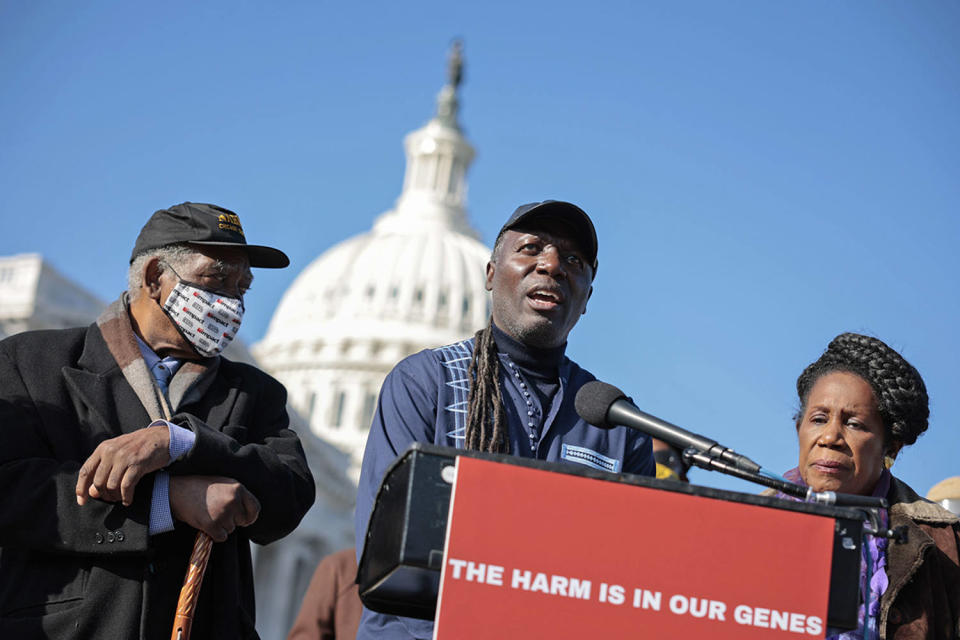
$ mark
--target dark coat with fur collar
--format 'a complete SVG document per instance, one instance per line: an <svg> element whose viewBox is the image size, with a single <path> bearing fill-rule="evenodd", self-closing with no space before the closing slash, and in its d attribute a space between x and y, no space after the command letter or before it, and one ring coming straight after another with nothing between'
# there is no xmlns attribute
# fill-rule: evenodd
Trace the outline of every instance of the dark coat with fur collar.
<svg viewBox="0 0 960 640"><path fill-rule="evenodd" d="M98 325L89 328L25 333L0 341L0 485L4 493L0 513L0 638L169 638L177 599L196 531L179 524L174 532L148 536L152 474L140 481L131 507L95 500L79 508L73 495L79 467L101 441L148 425L151 419L109 350ZM186 395L173 420L194 430L198 438L191 452L167 468L170 474L226 475L240 481L259 499L262 509L258 521L213 547L193 627L194 638L254 638L254 601L249 540L265 544L292 532L313 501L314 486L297 436L288 429L284 387L257 368L220 358L202 395L192 400Z"/></svg>
<svg viewBox="0 0 960 640"><path fill-rule="evenodd" d="M917 495L909 486L894 477L888 497L891 527L907 526L909 540L903 544L889 544L887 554L888 588L881 598L880 620L881 638L900 640L927 639L960 639L960 521L951 513Z"/></svg>

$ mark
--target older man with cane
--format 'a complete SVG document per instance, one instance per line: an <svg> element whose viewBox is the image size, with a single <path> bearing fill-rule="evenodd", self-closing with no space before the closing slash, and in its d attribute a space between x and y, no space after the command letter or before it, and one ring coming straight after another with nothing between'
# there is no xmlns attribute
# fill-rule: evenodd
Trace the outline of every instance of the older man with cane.
<svg viewBox="0 0 960 640"><path fill-rule="evenodd" d="M139 234L131 258L129 290L88 328L23 333L0 342L0 484L6 491L0 507L0 638L168 638L197 530L215 541L202 587L191 611L195 638L257 638L249 541L266 544L292 532L313 501L314 487L298 438L288 427L284 387L262 371L218 355L237 333L244 309L243 296L252 281L251 267L283 268L290 262L279 249L247 244L238 215L215 205L185 203L155 212Z"/></svg>

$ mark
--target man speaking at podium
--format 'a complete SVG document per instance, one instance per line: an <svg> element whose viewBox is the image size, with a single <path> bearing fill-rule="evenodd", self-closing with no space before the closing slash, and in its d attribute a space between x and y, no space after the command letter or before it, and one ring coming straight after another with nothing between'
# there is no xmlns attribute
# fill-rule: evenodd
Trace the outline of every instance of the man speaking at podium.
<svg viewBox="0 0 960 640"><path fill-rule="evenodd" d="M385 379L365 451L359 484L355 522L359 554L377 490L388 465L414 441L552 461L580 464L610 472L653 475L655 467L649 437L622 427L606 430L589 425L578 416L573 406L577 390L595 377L565 356L567 336L586 309L597 268L598 244L593 222L581 208L569 203L549 200L519 206L499 232L486 272L486 287L492 295L492 322L471 339L415 354L400 362ZM432 622L385 615L365 610L357 638L432 638Z"/></svg>

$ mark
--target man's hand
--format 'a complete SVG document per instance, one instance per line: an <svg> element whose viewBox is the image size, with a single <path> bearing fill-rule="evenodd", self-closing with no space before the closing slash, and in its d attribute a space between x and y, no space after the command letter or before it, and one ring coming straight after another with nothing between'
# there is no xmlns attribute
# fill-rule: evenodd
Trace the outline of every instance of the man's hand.
<svg viewBox="0 0 960 640"><path fill-rule="evenodd" d="M231 478L216 476L187 476L170 476L169 491L171 511L174 519L184 522L204 532L217 542L223 542L236 528L253 524L259 516L260 504L256 497L241 484Z"/></svg>
<svg viewBox="0 0 960 640"><path fill-rule="evenodd" d="M110 502L122 501L124 507L132 504L136 484L146 474L163 468L170 462L169 449L169 431L166 425L145 428L107 440L101 443L81 467L76 488L77 503L84 506L88 498L97 498Z"/></svg>

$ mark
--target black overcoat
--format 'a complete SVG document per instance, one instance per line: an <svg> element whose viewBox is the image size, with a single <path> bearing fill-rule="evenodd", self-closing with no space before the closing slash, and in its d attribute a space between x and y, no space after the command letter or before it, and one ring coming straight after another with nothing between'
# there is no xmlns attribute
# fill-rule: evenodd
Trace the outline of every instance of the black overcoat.
<svg viewBox="0 0 960 640"><path fill-rule="evenodd" d="M95 500L78 507L74 493L79 467L101 441L147 426L151 420L109 351L99 328L28 332L0 341L0 638L169 639L177 600L196 531L179 523L174 531L149 537L148 526L153 473L139 481L131 507ZM213 547L193 627L193 638L256 638L249 539L263 545L292 532L312 503L315 488L298 438L288 427L285 390L280 383L256 368L221 358L215 379L201 399L179 408L173 422L189 427L198 435L192 451L166 469L171 474L223 475L237 479L259 499L262 509L258 520Z"/></svg>

